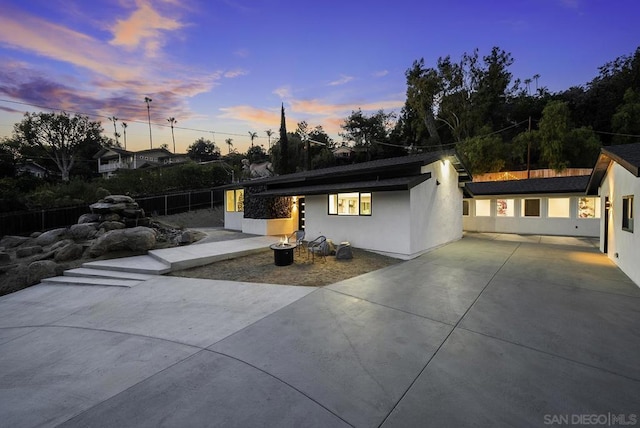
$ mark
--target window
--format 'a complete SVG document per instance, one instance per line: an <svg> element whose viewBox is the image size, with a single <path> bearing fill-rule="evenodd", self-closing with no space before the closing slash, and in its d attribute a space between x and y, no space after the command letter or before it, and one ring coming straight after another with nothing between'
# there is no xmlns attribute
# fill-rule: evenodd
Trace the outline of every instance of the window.
<svg viewBox="0 0 640 428"><path fill-rule="evenodd" d="M626 231L633 232L633 195L629 196L623 196L622 215L622 229Z"/></svg>
<svg viewBox="0 0 640 428"><path fill-rule="evenodd" d="M513 217L515 212L514 209L515 204L513 199L497 199L497 210L496 214L500 217Z"/></svg>
<svg viewBox="0 0 640 428"><path fill-rule="evenodd" d="M237 189L233 190L226 190L226 212L244 212L244 189Z"/></svg>
<svg viewBox="0 0 640 428"><path fill-rule="evenodd" d="M488 200L476 200L476 216L489 216L491 215L490 206L491 208L490 200L486 199Z"/></svg>
<svg viewBox="0 0 640 428"><path fill-rule="evenodd" d="M590 197L582 197L578 199L578 218L600 218L600 198Z"/></svg>
<svg viewBox="0 0 640 428"><path fill-rule="evenodd" d="M348 215L352 216L363 215L371 215L372 205L372 193L366 193L353 192L349 193L328 194L329 215Z"/></svg>
<svg viewBox="0 0 640 428"><path fill-rule="evenodd" d="M524 217L540 217L540 199L522 199L522 212Z"/></svg>
<svg viewBox="0 0 640 428"><path fill-rule="evenodd" d="M462 201L463 205L462 206L463 216L469 216L469 202L468 200L464 200Z"/></svg>
<svg viewBox="0 0 640 428"><path fill-rule="evenodd" d="M548 217L553 218L570 218L570 198L548 198Z"/></svg>

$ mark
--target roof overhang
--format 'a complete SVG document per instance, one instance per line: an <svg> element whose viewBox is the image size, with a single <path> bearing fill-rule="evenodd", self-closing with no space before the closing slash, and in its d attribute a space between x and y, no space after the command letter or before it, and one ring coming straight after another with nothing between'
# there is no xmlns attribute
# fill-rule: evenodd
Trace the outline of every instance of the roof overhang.
<svg viewBox="0 0 640 428"><path fill-rule="evenodd" d="M342 192L383 191L392 191L409 190L414 187L431 178L431 173L426 173L417 176L399 177L387 179L362 181L343 182L303 186L270 189L251 195L258 197L287 196L295 196L318 195Z"/></svg>

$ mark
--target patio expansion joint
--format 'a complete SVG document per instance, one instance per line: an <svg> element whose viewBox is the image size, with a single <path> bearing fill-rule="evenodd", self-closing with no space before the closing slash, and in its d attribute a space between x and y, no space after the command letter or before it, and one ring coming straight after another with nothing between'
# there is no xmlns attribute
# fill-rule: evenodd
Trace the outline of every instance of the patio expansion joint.
<svg viewBox="0 0 640 428"><path fill-rule="evenodd" d="M464 327L457 327L460 329L489 338L533 351L556 358L558 358L571 363L598 370L636 382L640 382L640 378L633 377L598 366L575 360L571 358L540 349L524 344L516 342L499 337L477 331Z"/></svg>
<svg viewBox="0 0 640 428"><path fill-rule="evenodd" d="M354 427L354 425L350 423L339 415L315 399L293 385L289 383L275 375L263 369L237 357L221 352L208 349L203 350L214 354L223 356L232 359L248 366L270 377L292 389L324 409L328 412L336 417L342 421L349 426Z"/></svg>
<svg viewBox="0 0 640 428"><path fill-rule="evenodd" d="M477 296L458 320L451 330L442 341L429 359L401 396L387 414L379 425L379 427L383 426L393 412L411 389L416 382L424 372L432 361L452 335L454 331L458 328L460 324L467 314L473 307L494 279L522 244L518 242L518 245L514 248L509 256L505 259L500 268L496 270Z"/></svg>

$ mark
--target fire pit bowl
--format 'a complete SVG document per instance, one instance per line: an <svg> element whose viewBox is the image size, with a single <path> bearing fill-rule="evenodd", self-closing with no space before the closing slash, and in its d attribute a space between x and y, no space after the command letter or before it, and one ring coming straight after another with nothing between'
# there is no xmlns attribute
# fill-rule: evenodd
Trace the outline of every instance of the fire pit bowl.
<svg viewBox="0 0 640 428"><path fill-rule="evenodd" d="M276 243L269 246L274 251L274 264L277 266L283 266L292 265L294 258L294 250L297 246L296 244L282 243Z"/></svg>

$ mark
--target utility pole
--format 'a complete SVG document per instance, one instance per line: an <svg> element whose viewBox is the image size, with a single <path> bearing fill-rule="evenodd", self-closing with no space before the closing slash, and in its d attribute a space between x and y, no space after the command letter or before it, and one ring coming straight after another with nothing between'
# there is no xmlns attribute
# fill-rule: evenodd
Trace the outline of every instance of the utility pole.
<svg viewBox="0 0 640 428"><path fill-rule="evenodd" d="M528 135L527 142L528 140L527 160L527 179L531 178L530 177L530 161L531 141L531 134L530 136L531 130L531 116L529 116L528 125Z"/></svg>
<svg viewBox="0 0 640 428"><path fill-rule="evenodd" d="M152 136L150 118L150 104L152 101L152 99L148 97L145 96L144 100L147 106L148 114L149 131L150 137L150 147L152 150Z"/></svg>

